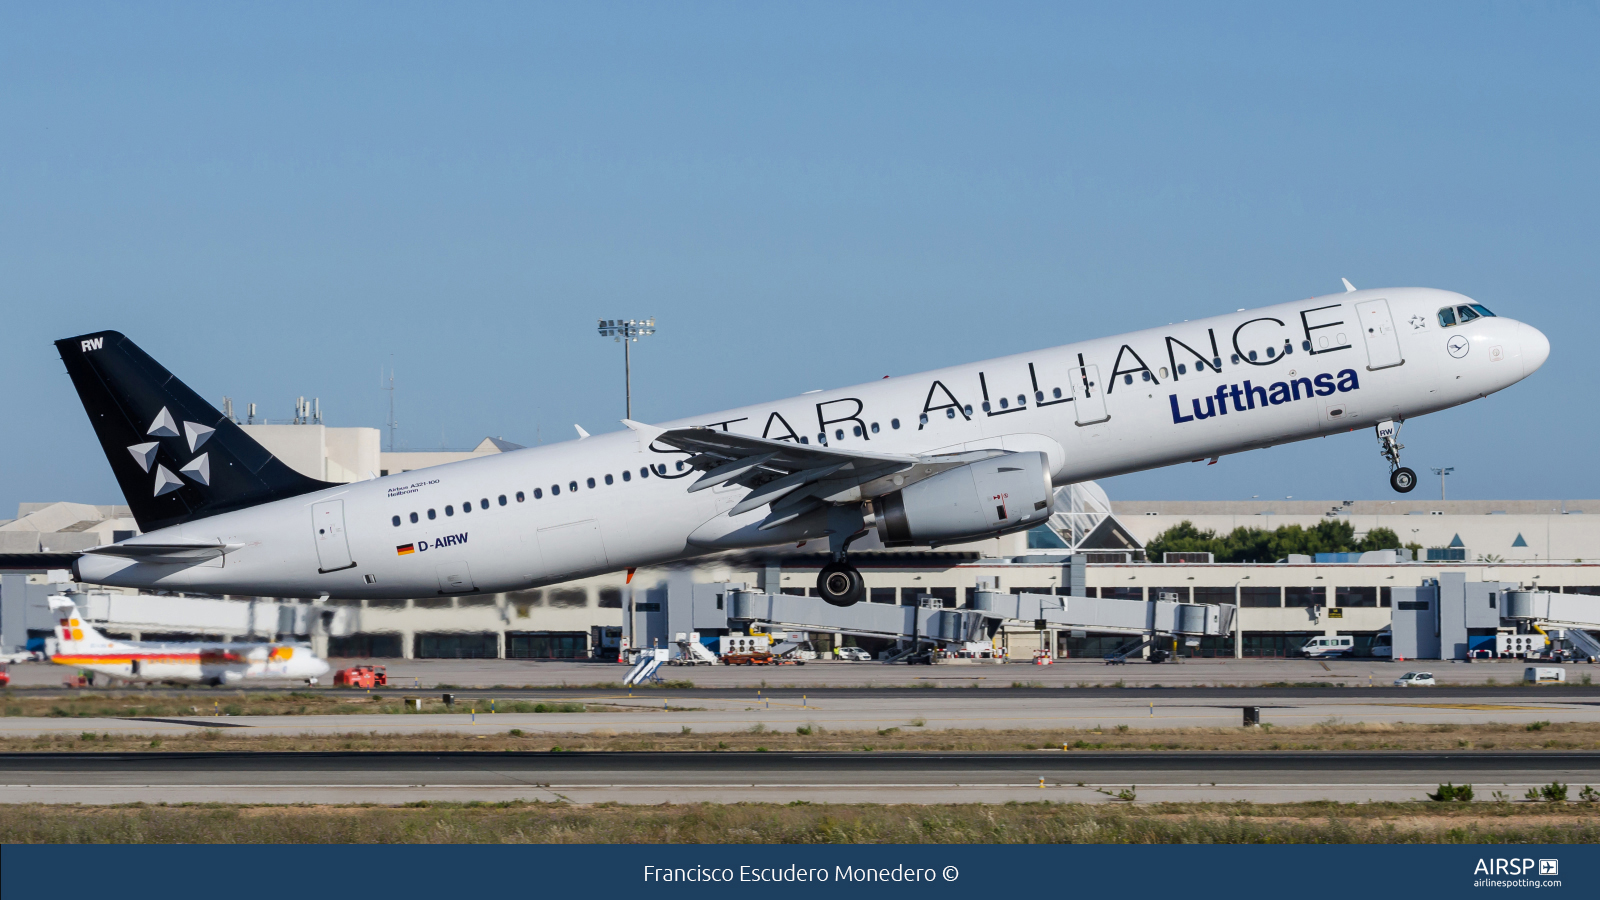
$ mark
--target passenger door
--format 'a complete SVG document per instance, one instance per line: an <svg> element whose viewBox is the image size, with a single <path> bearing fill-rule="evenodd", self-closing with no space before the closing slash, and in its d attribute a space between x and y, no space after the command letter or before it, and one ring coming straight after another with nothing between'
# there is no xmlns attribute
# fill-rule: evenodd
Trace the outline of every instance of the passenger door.
<svg viewBox="0 0 1600 900"><path fill-rule="evenodd" d="M1074 398L1076 424L1080 426L1095 424L1106 421L1110 418L1106 408L1103 391L1099 382L1098 367L1094 365L1072 367L1069 371Z"/></svg>
<svg viewBox="0 0 1600 900"><path fill-rule="evenodd" d="M346 535L342 500L331 500L312 504L313 528L319 562L319 573L327 573L353 567L357 564L352 560Z"/></svg>
<svg viewBox="0 0 1600 900"><path fill-rule="evenodd" d="M1368 370L1376 370L1401 365L1404 361L1387 300L1382 298L1360 302L1354 305L1369 357Z"/></svg>

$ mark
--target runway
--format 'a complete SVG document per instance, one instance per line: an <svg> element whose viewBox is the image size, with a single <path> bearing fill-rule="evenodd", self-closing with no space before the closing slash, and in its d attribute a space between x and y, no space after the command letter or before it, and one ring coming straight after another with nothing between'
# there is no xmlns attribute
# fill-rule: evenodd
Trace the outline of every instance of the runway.
<svg viewBox="0 0 1600 900"><path fill-rule="evenodd" d="M189 717L141 717L138 695L106 700L105 707L126 709L126 715L101 717L0 717L0 738L88 732L159 736L180 734L202 728L224 728L279 735L359 733L407 734L428 731L486 734L517 728L532 733L605 731L655 733L747 731L754 727L787 731L813 724L834 731L875 731L881 729L1035 729L1088 730L1125 725L1132 729L1240 726L1243 706L1260 707L1262 723L1281 726L1369 723L1444 724L1562 722L1600 722L1600 694L1584 689L1526 689L1499 690L1362 690L1312 689L1288 693L1272 689L1228 689L1144 691L833 690L816 692L749 690L564 691L517 695L522 700L546 698L604 708L609 711L569 713L506 713L504 697L492 705L465 692L449 713L436 694L424 694L424 714L213 716L204 713L222 710L220 703Z"/></svg>
<svg viewBox="0 0 1600 900"><path fill-rule="evenodd" d="M1519 799L1527 788L1557 780L1571 785L1600 784L1600 752L1422 753L1346 752L1129 752L1101 753L1038 751L1027 753L493 753L409 753L17 754L0 757L0 802L107 803L148 802L331 803L530 800L646 804L695 801L937 803L1029 801L1116 803L1118 792L1131 791L1137 802L1190 801L1421 800L1442 781L1474 783L1482 800L1498 790Z"/></svg>

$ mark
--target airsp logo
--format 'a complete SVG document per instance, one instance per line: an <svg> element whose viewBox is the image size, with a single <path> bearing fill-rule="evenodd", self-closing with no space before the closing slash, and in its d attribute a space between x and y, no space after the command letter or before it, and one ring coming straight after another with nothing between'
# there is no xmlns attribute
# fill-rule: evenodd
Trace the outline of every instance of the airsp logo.
<svg viewBox="0 0 1600 900"><path fill-rule="evenodd" d="M1539 874L1542 876L1554 876L1559 875L1559 861L1556 859L1540 859L1538 862Z"/></svg>
<svg viewBox="0 0 1600 900"><path fill-rule="evenodd" d="M104 337L103 336L81 341L81 351L84 352L101 349L103 345Z"/></svg>

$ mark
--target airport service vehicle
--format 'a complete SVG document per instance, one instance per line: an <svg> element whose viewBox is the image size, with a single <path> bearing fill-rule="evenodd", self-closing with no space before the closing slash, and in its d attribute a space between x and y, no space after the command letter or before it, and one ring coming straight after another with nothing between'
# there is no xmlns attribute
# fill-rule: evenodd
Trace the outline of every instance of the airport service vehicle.
<svg viewBox="0 0 1600 900"><path fill-rule="evenodd" d="M388 682L385 666L362 665L340 670L334 673L332 684L337 687L347 687L368 689L387 686Z"/></svg>
<svg viewBox="0 0 1600 900"><path fill-rule="evenodd" d="M1525 683L1544 684L1553 684L1566 683L1565 669L1558 667L1527 667L1524 672L1524 679Z"/></svg>
<svg viewBox="0 0 1600 900"><path fill-rule="evenodd" d="M1393 654L1392 647L1392 631L1387 628L1374 636L1369 652L1374 659L1391 659Z"/></svg>
<svg viewBox="0 0 1600 900"><path fill-rule="evenodd" d="M1354 654L1354 641L1351 636L1339 635L1321 636L1310 638L1301 648L1302 654L1309 658L1327 658L1346 657Z"/></svg>
<svg viewBox="0 0 1600 900"><path fill-rule="evenodd" d="M330 669L328 663L312 654L308 647L277 643L169 642L124 641L108 639L82 618L76 605L64 595L50 595L47 603L58 623L59 640L50 661L127 681L169 681L219 685L266 680L292 680L313 683Z"/></svg>
<svg viewBox="0 0 1600 900"><path fill-rule="evenodd" d="M865 649L858 647L841 647L835 649L835 656L839 659L849 661L858 661L867 662L871 661L871 656Z"/></svg>
<svg viewBox="0 0 1600 900"><path fill-rule="evenodd" d="M1550 343L1539 331L1453 292L1421 288L1346 292L844 387L658 424L626 420L622 431L484 457L347 484L317 482L274 458L235 424L117 331L100 331L55 342L142 534L78 556L74 575L83 582L164 590L353 600L510 591L724 551L826 540L832 559L818 574L817 595L838 606L860 602L866 589L848 554L852 543L873 533L884 547L935 547L1031 529L1049 520L1056 486L1371 428L1396 491L1415 487L1415 471L1400 464L1399 425L1411 418L1463 404L1513 385L1544 364Z"/></svg>
<svg viewBox="0 0 1600 900"><path fill-rule="evenodd" d="M10 681L9 668L7 664L0 664L0 688L9 687Z"/></svg>
<svg viewBox="0 0 1600 900"><path fill-rule="evenodd" d="M1437 686L1431 673L1423 673L1409 672L1394 680L1393 685L1399 687L1410 687Z"/></svg>

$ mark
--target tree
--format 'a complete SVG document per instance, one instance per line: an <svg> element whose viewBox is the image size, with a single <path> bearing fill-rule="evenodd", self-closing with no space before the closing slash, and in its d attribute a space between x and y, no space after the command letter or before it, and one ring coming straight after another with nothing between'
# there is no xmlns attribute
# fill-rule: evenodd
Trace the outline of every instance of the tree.
<svg viewBox="0 0 1600 900"><path fill-rule="evenodd" d="M1386 528L1374 528L1360 540L1355 539L1354 526L1347 520L1328 517L1309 529L1298 525L1285 525L1273 530L1239 527L1222 537L1213 531L1198 529L1187 519L1157 536L1146 547L1148 558L1159 561L1165 552L1211 552L1217 562L1274 562L1291 554L1306 554L1352 552L1399 548L1401 544L1395 532Z"/></svg>

